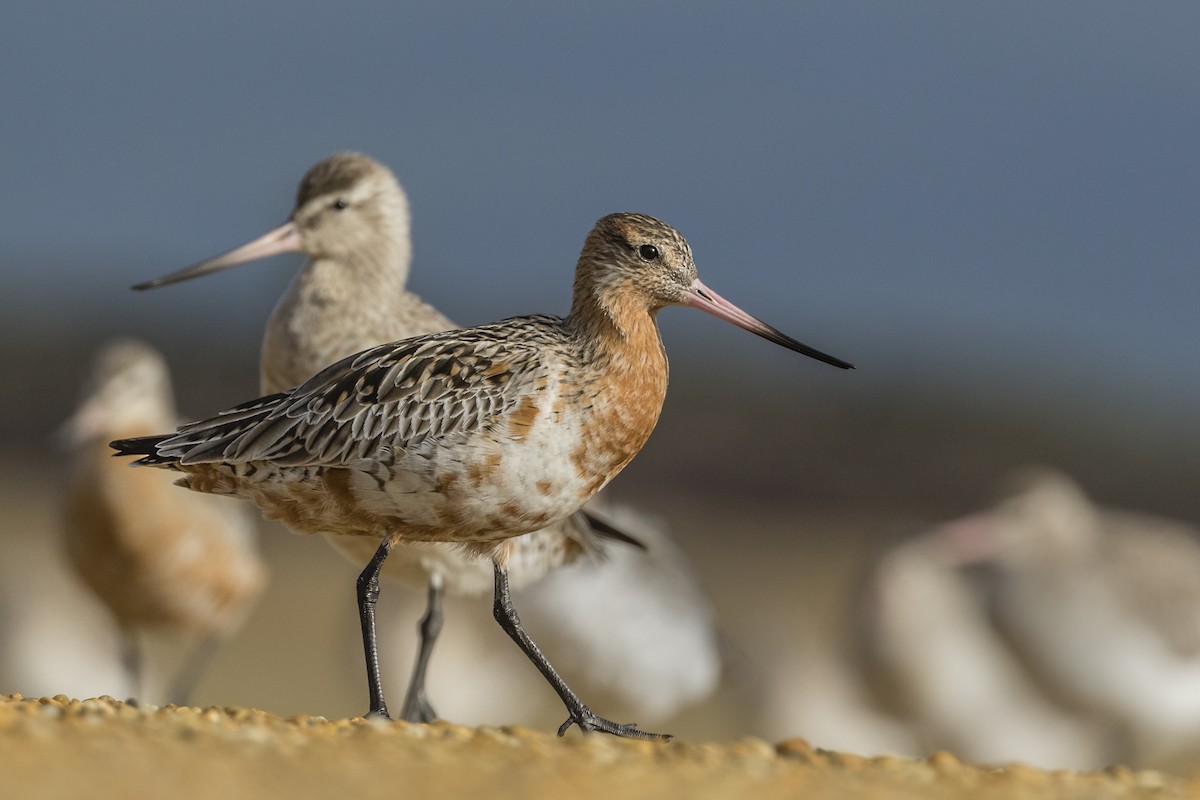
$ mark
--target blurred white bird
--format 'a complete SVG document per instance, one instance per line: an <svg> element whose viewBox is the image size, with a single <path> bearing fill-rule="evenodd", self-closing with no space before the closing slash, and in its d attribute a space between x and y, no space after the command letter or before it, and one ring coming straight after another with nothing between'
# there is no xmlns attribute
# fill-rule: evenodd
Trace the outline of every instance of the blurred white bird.
<svg viewBox="0 0 1200 800"><path fill-rule="evenodd" d="M606 707L616 708L621 715L637 714L655 723L703 700L716 688L722 673L721 647L711 604L684 553L670 540L663 522L630 508L618 505L602 510L604 518L645 546L645 551L630 547L606 547L602 560L584 559L556 571L523 592L523 613L527 623L538 632L540 644L555 655L556 663L592 696L603 697Z"/></svg>
<svg viewBox="0 0 1200 800"><path fill-rule="evenodd" d="M919 743L921 756L943 749L975 762L997 764L1018 761L1046 768L1096 769L1106 764L1108 731L1057 706L1043 695L989 624L984 606L958 571L941 531L936 529L887 551L871 570L859 608L856 629L864 671L879 700L910 726Z"/></svg>
<svg viewBox="0 0 1200 800"><path fill-rule="evenodd" d="M917 758L924 753L908 723L875 708L856 664L818 632L813 617L792 613L767 620L750 644L753 660L754 734L773 740L801 737L820 748L872 756L885 754Z"/></svg>
<svg viewBox="0 0 1200 800"><path fill-rule="evenodd" d="M1189 525L1147 515L1105 510L1093 505L1074 481L1060 473L1040 468L1021 474L1015 491L993 509L946 525L941 535L959 564L975 566L998 624L1041 684L1069 703L1108 717L1124 727L1132 741L1134 765L1152 768L1192 763L1200 748L1200 531Z"/></svg>
<svg viewBox="0 0 1200 800"><path fill-rule="evenodd" d="M116 625L110 613L96 602L95 595L81 583L62 557L61 542L54 536L10 536L4 543L3 557L0 561L0 693L19 693L30 698L63 694L72 697L92 697L104 694L125 697L133 690L120 658ZM16 517L34 492L28 492L8 498L6 523L17 526L24 522ZM43 527L47 519L28 519L30 527L15 527L13 531Z"/></svg>
<svg viewBox="0 0 1200 800"><path fill-rule="evenodd" d="M136 693L143 692L140 635L149 630L164 631L193 640L191 654L171 683L167 699L183 704L222 642L237 630L265 586L265 569L254 547L254 519L242 505L225 499L180 491L166 472L131 469L125 461L111 458L110 440L152 433L177 424L167 367L161 355L141 342L122 338L104 346L94 360L81 405L63 430L73 446L73 468L66 496L66 549L72 567L113 615L121 631L123 658Z"/></svg>

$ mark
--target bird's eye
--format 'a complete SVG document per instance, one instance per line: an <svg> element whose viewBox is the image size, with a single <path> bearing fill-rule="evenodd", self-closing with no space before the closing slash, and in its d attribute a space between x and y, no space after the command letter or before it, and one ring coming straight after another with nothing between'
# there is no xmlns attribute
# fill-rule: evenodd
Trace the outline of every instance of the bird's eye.
<svg viewBox="0 0 1200 800"><path fill-rule="evenodd" d="M645 261L650 262L658 260L660 256L658 248L653 245L645 244L638 247L638 255Z"/></svg>
<svg viewBox="0 0 1200 800"><path fill-rule="evenodd" d="M349 207L349 203L345 200L340 198L333 203L331 207L339 211L344 210Z"/></svg>

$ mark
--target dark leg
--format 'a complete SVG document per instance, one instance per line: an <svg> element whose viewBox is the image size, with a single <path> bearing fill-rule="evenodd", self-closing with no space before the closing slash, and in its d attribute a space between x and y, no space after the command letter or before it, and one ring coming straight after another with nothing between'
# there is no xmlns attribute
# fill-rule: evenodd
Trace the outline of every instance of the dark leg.
<svg viewBox="0 0 1200 800"><path fill-rule="evenodd" d="M428 588L426 612L419 622L420 644L416 662L407 692L401 714L402 720L415 723L432 723L437 717L428 699L425 688L426 671L432 650L443 624L442 598L443 594L441 576L431 574Z"/></svg>
<svg viewBox="0 0 1200 800"><path fill-rule="evenodd" d="M178 705L187 705L191 694L207 668L225 640L225 636L221 634L213 634L204 638L198 643L173 680L168 695L168 702Z"/></svg>
<svg viewBox="0 0 1200 800"><path fill-rule="evenodd" d="M639 730L634 723L619 724L595 715L568 686L524 630L511 600L507 570L494 561L495 586L494 605L494 616L504 630L517 644L553 687L567 707L569 717L557 731L561 737L572 724L576 724L585 732L596 730L623 737L660 740L670 740L672 736Z"/></svg>
<svg viewBox="0 0 1200 800"><path fill-rule="evenodd" d="M121 662L127 676L132 697L143 702L143 669L141 649L135 633L131 630L122 629L121 633L120 652Z"/></svg>
<svg viewBox="0 0 1200 800"><path fill-rule="evenodd" d="M390 552L391 543L389 539L384 539L369 563L357 579L357 593L370 697L370 708L367 717L390 718L384 698L380 675L375 620L375 608L380 591L378 578L383 564Z"/></svg>

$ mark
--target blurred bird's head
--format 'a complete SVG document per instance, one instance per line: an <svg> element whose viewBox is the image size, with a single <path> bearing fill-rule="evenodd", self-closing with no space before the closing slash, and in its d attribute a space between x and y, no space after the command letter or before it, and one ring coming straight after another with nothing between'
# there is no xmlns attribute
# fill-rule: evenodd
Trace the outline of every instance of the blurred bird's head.
<svg viewBox="0 0 1200 800"><path fill-rule="evenodd" d="M76 411L60 428L60 436L66 444L77 445L98 439L106 440L144 426L147 433L175 426L173 397L166 362L159 352L132 337L107 342L94 357L83 386L82 400Z"/></svg>
<svg viewBox="0 0 1200 800"><path fill-rule="evenodd" d="M304 251L312 260L331 260L349 269L369 269L374 274L401 285L406 281L411 253L410 236L410 216L407 198L391 170L367 156L356 153L340 153L318 162L305 174L299 186L294 210L286 222L249 242L219 255L133 287L139 290L154 288L217 272L233 266L288 252Z"/></svg>
<svg viewBox="0 0 1200 800"><path fill-rule="evenodd" d="M1011 492L992 509L945 523L935 535L941 540L949 559L961 566L988 566L998 568L1024 568L1041 565L1050 566L1084 556L1095 542L1101 524L1096 508L1076 483L1063 473L1046 468L1023 468L1010 482Z"/></svg>

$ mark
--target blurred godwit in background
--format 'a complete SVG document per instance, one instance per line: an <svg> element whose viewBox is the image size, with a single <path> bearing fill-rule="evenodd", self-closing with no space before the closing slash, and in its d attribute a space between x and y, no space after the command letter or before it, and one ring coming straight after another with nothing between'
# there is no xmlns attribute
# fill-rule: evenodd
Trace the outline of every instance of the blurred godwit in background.
<svg viewBox="0 0 1200 800"><path fill-rule="evenodd" d="M373 714L386 714L373 627L379 572L394 543L407 540L456 542L493 560L495 615L500 624L557 690L569 714L559 733L571 725L627 736L655 736L596 716L563 681L524 630L511 603L507 566L510 539L570 516L629 463L652 433L666 396L667 362L655 320L658 310L670 305L694 306L785 347L844 369L852 365L793 340L721 298L699 280L690 249L680 233L656 219L624 212L601 218L587 237L577 265L571 309L567 317L530 316L378 346L327 367L300 387L246 403L170 434L114 442L120 454L143 456L137 463L182 471L181 484L194 490L243 496L299 532L368 536L382 542L359 579L359 598Z"/></svg>
<svg viewBox="0 0 1200 800"><path fill-rule="evenodd" d="M980 592L989 600L996 622L1038 681L1061 700L1107 718L1125 729L1132 747L1131 758L1139 766L1192 766L1200 747L1200 533L1192 526L1148 515L1103 509L1093 504L1075 482L1063 474L1046 469L1026 470L1014 481L1016 489L993 509L946 524L941 536L960 564L974 566Z"/></svg>
<svg viewBox="0 0 1200 800"><path fill-rule="evenodd" d="M284 225L232 251L136 287L145 289L177 282L283 252L302 250L309 258L273 312L263 340L260 373L261 391L271 393L294 388L332 362L379 344L458 327L406 287L411 258L409 202L391 170L361 153L342 153L317 162L301 180L293 212ZM425 689L427 665L442 623L442 595L479 596L493 588L492 566L450 543L416 542L396 545L380 573L427 592L427 610L419 625L421 644L401 715L406 721L431 721L435 715ZM627 667L619 674L600 675L601 661L589 661L601 681L621 681L636 691L662 685L655 679L661 670L674 671L675 677L645 709L653 719L703 697L715 682L716 633L683 626L675 631L691 647L621 650L627 639L599 626L581 624L571 627L582 652L604 651ZM581 566L577 580L555 580L553 589L536 592L524 602L529 614L544 604L547 621L557 618L556 609L589 605L593 616L651 589L634 585L634 579L658 582L675 585L691 600L699 591L678 572L686 569L686 561L667 557L677 552L661 531L651 531L643 521L639 527L654 544L653 552L606 552L621 565ZM596 531L582 514L511 541L508 566L511 586L516 590L586 553L595 555L607 530ZM327 541L358 565L368 562L379 543L368 538L330 535ZM604 596L583 597L583 586L594 573L596 580L612 581L623 575L626 583ZM689 626L712 624L705 601L675 618ZM648 623L677 603L649 604L640 612Z"/></svg>
<svg viewBox="0 0 1200 800"><path fill-rule="evenodd" d="M1059 707L1044 695L990 624L985 607L960 572L939 528L889 549L871 568L853 629L860 658L854 663L878 702L911 728L921 756L945 749L974 762L998 764L1019 761L1047 768L1094 769L1112 755L1104 726Z"/></svg>
<svg viewBox="0 0 1200 800"><path fill-rule="evenodd" d="M122 697L137 693L121 660L121 635L114 618L76 574L63 556L63 544L59 536L13 536L0 559L0 686L5 693L18 693L30 697L64 694L73 697L93 697L105 694ZM10 523L16 531L46 530L35 522L48 522L51 514L32 520L12 511L18 504L10 502ZM13 496L17 501L32 494L26 486L26 491ZM56 486L55 498L61 506L61 488Z"/></svg>
<svg viewBox="0 0 1200 800"><path fill-rule="evenodd" d="M822 748L868 755L893 755L913 757L923 754L911 724L878 708L872 702L860 668L821 632L819 615L810 608L791 608L788 615L769 620L748 642L754 657L750 679L755 734L773 741L799 736Z"/></svg>
<svg viewBox="0 0 1200 800"><path fill-rule="evenodd" d="M96 355L82 403L65 428L74 450L74 467L68 487L66 523L67 554L76 572L113 614L121 630L123 657L135 692L143 692L139 636L154 629L192 638L193 651L169 686L168 700L183 704L221 643L237 630L263 589L266 573L253 544L254 522L241 506L226 500L178 492L167 475L128 468L128 463L114 459L107 444L112 438L144 435L177 423L167 368L162 356L146 345L133 340L115 340Z"/></svg>

